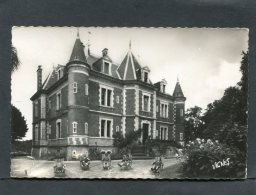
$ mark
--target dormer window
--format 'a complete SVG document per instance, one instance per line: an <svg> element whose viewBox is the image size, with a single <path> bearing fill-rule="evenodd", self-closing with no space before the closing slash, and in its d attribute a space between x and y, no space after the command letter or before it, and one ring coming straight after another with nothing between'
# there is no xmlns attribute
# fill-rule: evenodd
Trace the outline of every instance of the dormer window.
<svg viewBox="0 0 256 195"><path fill-rule="evenodd" d="M110 74L110 63L105 61L103 63L103 72L106 74Z"/></svg>
<svg viewBox="0 0 256 195"><path fill-rule="evenodd" d="M57 79L59 80L61 77L61 69L60 67L57 71Z"/></svg>
<svg viewBox="0 0 256 195"><path fill-rule="evenodd" d="M141 70L141 80L144 82L149 83L149 75L150 69L146 66L147 67L143 67Z"/></svg>
<svg viewBox="0 0 256 195"><path fill-rule="evenodd" d="M163 79L160 83L160 92L165 93L166 93L166 85L167 83L165 79Z"/></svg>
<svg viewBox="0 0 256 195"><path fill-rule="evenodd" d="M148 83L148 72L144 72L144 79L143 77L144 82Z"/></svg>

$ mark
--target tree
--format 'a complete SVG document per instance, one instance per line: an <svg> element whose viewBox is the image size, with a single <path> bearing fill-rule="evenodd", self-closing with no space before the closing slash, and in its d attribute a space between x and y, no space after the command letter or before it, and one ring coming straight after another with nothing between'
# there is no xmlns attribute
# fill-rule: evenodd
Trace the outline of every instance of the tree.
<svg viewBox="0 0 256 195"><path fill-rule="evenodd" d="M15 70L17 70L20 64L20 61L18 57L17 49L12 45L11 48L11 70L12 74Z"/></svg>
<svg viewBox="0 0 256 195"><path fill-rule="evenodd" d="M28 129L25 118L24 117L20 111L16 107L12 105L11 109L11 139L13 143L16 140L21 139L26 136L25 135Z"/></svg>
<svg viewBox="0 0 256 195"><path fill-rule="evenodd" d="M235 134L239 133L236 138L239 139L240 134L244 138L245 133L247 124L247 114L248 82L247 80L248 76L248 52L243 52L242 55L243 55L240 68L242 75L241 81L239 81L235 87L230 87L225 90L223 97L219 100L214 101L213 103L209 104L204 115L201 119L205 122L204 129L205 129L203 133L207 138L216 139L220 140L220 141L228 143L227 140L230 140L230 136L234 138ZM244 141L240 142L244 144Z"/></svg>
<svg viewBox="0 0 256 195"><path fill-rule="evenodd" d="M202 108L201 108L197 106L187 109L185 116L185 142L187 143L188 141L196 139L197 137L201 137L202 125L203 125L202 116Z"/></svg>

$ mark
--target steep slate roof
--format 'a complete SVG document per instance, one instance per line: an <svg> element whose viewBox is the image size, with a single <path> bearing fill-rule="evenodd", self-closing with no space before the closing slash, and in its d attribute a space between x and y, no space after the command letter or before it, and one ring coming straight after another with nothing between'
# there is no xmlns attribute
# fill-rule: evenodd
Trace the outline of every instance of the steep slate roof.
<svg viewBox="0 0 256 195"><path fill-rule="evenodd" d="M131 50L129 50L124 59L118 68L117 71L121 78L121 79L126 80L137 80L136 71L139 69L141 69L141 67L134 55L132 54Z"/></svg>
<svg viewBox="0 0 256 195"><path fill-rule="evenodd" d="M63 65L59 65L56 67L54 67L50 74L49 74L43 84L42 88L46 90L50 88L52 85L58 81L58 75L57 70L61 69L62 76L60 77L64 76L65 72L65 66Z"/></svg>
<svg viewBox="0 0 256 195"><path fill-rule="evenodd" d="M173 94L174 97L184 97L184 95L181 88L179 81L177 81Z"/></svg>
<svg viewBox="0 0 256 195"><path fill-rule="evenodd" d="M73 61L77 61L86 62L86 57L84 51L84 47L85 47L81 41L79 37L79 35L78 33L76 40L71 54L69 62L70 60L70 62Z"/></svg>

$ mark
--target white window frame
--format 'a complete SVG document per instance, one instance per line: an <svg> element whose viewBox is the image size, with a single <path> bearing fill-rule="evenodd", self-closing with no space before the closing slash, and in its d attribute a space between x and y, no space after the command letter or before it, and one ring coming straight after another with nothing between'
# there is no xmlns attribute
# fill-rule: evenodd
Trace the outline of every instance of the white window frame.
<svg viewBox="0 0 256 195"><path fill-rule="evenodd" d="M149 71L143 70L142 71L142 81L148 83L149 83ZM145 81L145 73L147 73L148 77L147 76L147 81Z"/></svg>
<svg viewBox="0 0 256 195"><path fill-rule="evenodd" d="M43 127L41 123L40 126L40 140L43 140Z"/></svg>
<svg viewBox="0 0 256 195"><path fill-rule="evenodd" d="M85 134L88 134L88 124L89 123L85 122Z"/></svg>
<svg viewBox="0 0 256 195"><path fill-rule="evenodd" d="M77 93L77 82L73 82L72 87L73 85L73 93Z"/></svg>
<svg viewBox="0 0 256 195"><path fill-rule="evenodd" d="M58 119L56 122L56 139L62 138L61 137L61 130L62 132L61 125L61 119ZM58 133L58 129L57 126L58 128L58 123L60 123L60 129Z"/></svg>
<svg viewBox="0 0 256 195"><path fill-rule="evenodd" d="M89 88L88 84L85 84L85 95L88 95Z"/></svg>
<svg viewBox="0 0 256 195"><path fill-rule="evenodd" d="M106 86L100 85L100 93L99 104L100 106L109 107L113 107L114 103L113 98L114 100L114 89L110 87ZM102 89L105 89L106 91L104 102L104 104L102 104ZM108 90L112 91L111 92L110 101L110 105L107 105L108 99Z"/></svg>
<svg viewBox="0 0 256 195"><path fill-rule="evenodd" d="M151 94L146 93L142 93L142 111L147 112L151 112L151 108L150 110L151 106ZM144 105L144 96L147 96L149 98L148 101L147 110L145 110Z"/></svg>
<svg viewBox="0 0 256 195"><path fill-rule="evenodd" d="M112 138L113 134L113 119L105 118L100 118L99 123L100 123L99 128L99 137L110 138ZM110 137L107 137L107 121L108 121L112 122L110 124ZM104 129L104 134L105 135L101 136L101 128L102 120L105 120Z"/></svg>
<svg viewBox="0 0 256 195"><path fill-rule="evenodd" d="M160 101L160 117L164 118L168 118L169 116L169 103L168 102L164 102ZM163 104L163 109L162 107Z"/></svg>
<svg viewBox="0 0 256 195"><path fill-rule="evenodd" d="M180 141L183 141L184 139L184 133L180 133Z"/></svg>
<svg viewBox="0 0 256 195"><path fill-rule="evenodd" d="M56 110L60 110L61 106L61 91L60 91L56 93L56 104L57 102L56 106Z"/></svg>
<svg viewBox="0 0 256 195"><path fill-rule="evenodd" d="M78 124L75 120L73 123L72 121L72 129L74 134L76 134L78 129Z"/></svg>
<svg viewBox="0 0 256 195"><path fill-rule="evenodd" d="M183 117L184 115L184 109L182 107L180 110L180 117Z"/></svg>
<svg viewBox="0 0 256 195"><path fill-rule="evenodd" d="M58 81L61 77L61 68L57 69L57 79Z"/></svg>
<svg viewBox="0 0 256 195"><path fill-rule="evenodd" d="M119 126L116 126L116 132L119 132L120 131Z"/></svg>
<svg viewBox="0 0 256 195"><path fill-rule="evenodd" d="M116 101L119 105L120 100L120 96L116 96Z"/></svg>
<svg viewBox="0 0 256 195"><path fill-rule="evenodd" d="M168 140L168 126L160 126L160 131L159 136L160 140ZM164 138L163 136L162 131L163 129L164 134Z"/></svg>
<svg viewBox="0 0 256 195"><path fill-rule="evenodd" d="M106 60L103 60L102 67L102 73L109 75L112 75L111 69L112 67L112 63ZM105 73L105 63L108 63L109 64L109 68L108 73Z"/></svg>

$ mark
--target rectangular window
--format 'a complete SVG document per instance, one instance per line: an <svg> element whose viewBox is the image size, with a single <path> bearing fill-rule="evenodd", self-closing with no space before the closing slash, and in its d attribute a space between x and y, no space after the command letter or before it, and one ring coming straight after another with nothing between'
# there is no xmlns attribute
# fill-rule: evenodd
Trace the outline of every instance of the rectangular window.
<svg viewBox="0 0 256 195"><path fill-rule="evenodd" d="M107 137L110 137L111 125L111 121L108 120L107 123Z"/></svg>
<svg viewBox="0 0 256 195"><path fill-rule="evenodd" d="M167 118L168 118L168 104L164 103L159 104L161 105L160 108L160 117Z"/></svg>
<svg viewBox="0 0 256 195"><path fill-rule="evenodd" d="M147 95L143 95L143 111L149 112L150 110L150 105L149 102L150 104L149 100L149 96Z"/></svg>
<svg viewBox="0 0 256 195"><path fill-rule="evenodd" d="M105 74L109 74L110 72L110 64L108 62L104 62L104 68L103 69L105 70L103 70Z"/></svg>
<svg viewBox="0 0 256 195"><path fill-rule="evenodd" d="M57 122L56 125L56 138L61 138L61 122Z"/></svg>
<svg viewBox="0 0 256 195"><path fill-rule="evenodd" d="M116 126L116 132L119 132L119 126Z"/></svg>
<svg viewBox="0 0 256 195"><path fill-rule="evenodd" d="M159 111L159 106L157 104L156 109L158 113Z"/></svg>
<svg viewBox="0 0 256 195"><path fill-rule="evenodd" d="M183 109L180 109L180 115L182 118L184 114Z"/></svg>
<svg viewBox="0 0 256 195"><path fill-rule="evenodd" d="M111 90L107 90L107 106L111 106L111 101L112 91Z"/></svg>
<svg viewBox="0 0 256 195"><path fill-rule="evenodd" d="M40 139L43 140L44 138L43 129L42 122L40 125Z"/></svg>
<svg viewBox="0 0 256 195"><path fill-rule="evenodd" d="M57 105L57 110L60 110L61 106L61 93L59 93L61 92L57 93L57 102L56 107Z"/></svg>
<svg viewBox="0 0 256 195"><path fill-rule="evenodd" d="M85 84L85 95L88 95L88 84Z"/></svg>
<svg viewBox="0 0 256 195"><path fill-rule="evenodd" d="M159 136L160 140L168 140L168 128L166 127L160 127L160 132Z"/></svg>
<svg viewBox="0 0 256 195"><path fill-rule="evenodd" d="M88 132L88 123L85 123L85 133L87 136Z"/></svg>
<svg viewBox="0 0 256 195"><path fill-rule="evenodd" d="M101 105L105 105L106 93L106 89L105 88L101 88Z"/></svg>
<svg viewBox="0 0 256 195"><path fill-rule="evenodd" d="M59 68L57 72L58 81L61 77L61 69Z"/></svg>
<svg viewBox="0 0 256 195"><path fill-rule="evenodd" d="M77 122L73 122L72 124L73 128L73 133L77 133Z"/></svg>
<svg viewBox="0 0 256 195"><path fill-rule="evenodd" d="M183 133L180 133L180 141L183 141L184 137L183 139Z"/></svg>
<svg viewBox="0 0 256 195"><path fill-rule="evenodd" d="M77 93L77 82L74 82L73 85L73 93Z"/></svg>
<svg viewBox="0 0 256 195"><path fill-rule="evenodd" d="M166 86L164 84L163 86L163 91L161 92L165 93Z"/></svg>
<svg viewBox="0 0 256 195"><path fill-rule="evenodd" d="M148 72L144 72L144 82L148 82Z"/></svg>
<svg viewBox="0 0 256 195"><path fill-rule="evenodd" d="M116 101L119 105L119 96L116 96Z"/></svg>
<svg viewBox="0 0 256 195"><path fill-rule="evenodd" d="M165 112L164 110L165 114L165 118L168 118L168 107L166 103L165 105Z"/></svg>
<svg viewBox="0 0 256 195"><path fill-rule="evenodd" d="M113 89L110 89L102 87L101 90L101 94L100 98L101 96L100 102L102 106L106 106L111 107L113 106L113 100L112 102L113 98Z"/></svg>
<svg viewBox="0 0 256 195"><path fill-rule="evenodd" d="M105 123L106 121L105 120L101 120L101 137L105 137Z"/></svg>
<svg viewBox="0 0 256 195"><path fill-rule="evenodd" d="M112 120L105 119L101 119L101 123L100 134L101 137L111 137L111 136Z"/></svg>

